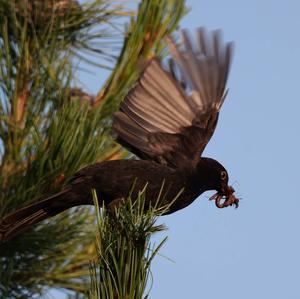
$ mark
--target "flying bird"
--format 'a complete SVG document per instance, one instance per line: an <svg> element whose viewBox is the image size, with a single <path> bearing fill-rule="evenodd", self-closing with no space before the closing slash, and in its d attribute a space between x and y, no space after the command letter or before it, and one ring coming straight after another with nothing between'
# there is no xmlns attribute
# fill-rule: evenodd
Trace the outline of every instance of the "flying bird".
<svg viewBox="0 0 300 299"><path fill-rule="evenodd" d="M92 204L91 189L95 189L100 198L108 207L127 197L135 180L134 197L147 183L146 199L149 204L155 204L163 182L167 189L167 196L170 201L184 188L183 192L172 204L166 214L171 214L189 205L202 193L209 190L217 191L211 198L218 208L233 206L238 207L239 201L234 194L234 189L228 185L229 178L226 169L216 160L201 156L215 130L220 110L227 93L226 84L231 61L233 47L232 43L222 43L220 31L207 32L204 28L196 30L196 37L192 38L187 30L182 31L182 42L179 46L169 37L167 41L171 57L167 68L156 58L151 59L138 80L126 96L114 116L113 127L118 142L127 148L140 159L132 159L108 161L93 164L78 171L63 189L62 191L16 211L6 216L0 223L0 239L7 240L32 225L75 206Z"/></svg>

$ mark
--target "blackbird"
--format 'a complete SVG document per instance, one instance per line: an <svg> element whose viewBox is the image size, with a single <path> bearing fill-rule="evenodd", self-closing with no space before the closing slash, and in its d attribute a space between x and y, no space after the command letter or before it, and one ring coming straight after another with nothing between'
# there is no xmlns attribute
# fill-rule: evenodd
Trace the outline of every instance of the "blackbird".
<svg viewBox="0 0 300 299"><path fill-rule="evenodd" d="M226 85L233 49L232 43L222 43L220 31L207 32L204 28L196 30L196 37L194 41L187 30L182 31L182 43L178 45L170 38L166 39L171 56L168 66L164 66L157 58L153 58L145 67L139 79L124 99L114 116L113 129L120 144L126 147L140 159L136 160L132 159L108 161L93 164L78 171L62 191L16 211L3 218L0 224L0 239L5 240L19 233L31 225L58 214L74 206L92 204L91 189L95 189L99 197L107 207L127 198L135 179L134 197L147 183L146 196L147 204L155 204L163 182L168 192L165 201L170 201L184 188L183 192L172 204L166 215L175 212L189 205L202 193L209 190L218 191L211 198L218 208L233 206L238 207L239 201L234 194L234 189L228 185L228 172L217 160L200 156L212 136L217 124L219 112L227 93Z"/></svg>

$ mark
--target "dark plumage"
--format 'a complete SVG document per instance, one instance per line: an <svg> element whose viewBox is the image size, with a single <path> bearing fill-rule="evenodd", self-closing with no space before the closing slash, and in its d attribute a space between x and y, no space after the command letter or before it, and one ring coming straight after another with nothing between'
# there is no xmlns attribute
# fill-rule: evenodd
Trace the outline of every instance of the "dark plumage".
<svg viewBox="0 0 300 299"><path fill-rule="evenodd" d="M17 211L5 217L0 224L0 236L2 240L7 239L25 229L30 225L57 214L71 207L86 204L92 204L91 189L95 188L97 192L106 205L111 205L126 197L131 189L133 181L137 178L135 192L143 188L148 182L146 199L150 203L156 200L164 180L165 188L168 192L165 201L172 200L183 187L184 191L173 204L167 213L172 213L189 205L202 193L208 190L218 191L211 199L215 200L217 206L221 208L234 205L238 207L238 199L233 195L234 191L232 187L228 186L228 173L220 163L213 159L201 157L202 152L212 136L216 126L220 109L225 99L226 93L226 84L232 53L232 44L221 42L219 30L208 34L202 29L198 29L196 41L194 45L187 31L183 31L183 49L177 47L171 39L167 40L172 58L169 65L169 71L165 71L157 59L152 59L149 63L138 81L125 98L114 118L113 129L117 135L117 141L128 148L143 160L120 160L97 163L86 167L77 172L72 179L61 192Z"/></svg>

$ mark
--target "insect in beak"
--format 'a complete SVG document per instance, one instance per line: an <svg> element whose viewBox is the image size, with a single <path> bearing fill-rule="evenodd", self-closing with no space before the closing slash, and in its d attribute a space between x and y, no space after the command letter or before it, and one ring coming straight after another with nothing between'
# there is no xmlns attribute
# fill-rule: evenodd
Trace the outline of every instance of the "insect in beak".
<svg viewBox="0 0 300 299"><path fill-rule="evenodd" d="M239 199L235 197L234 193L235 191L233 187L229 186L227 186L227 188L221 192L218 192L212 196L211 196L209 200L213 200L215 201L215 205L219 208L224 208L230 206L235 206L235 208L238 208L239 206ZM223 201L221 200L224 199Z"/></svg>

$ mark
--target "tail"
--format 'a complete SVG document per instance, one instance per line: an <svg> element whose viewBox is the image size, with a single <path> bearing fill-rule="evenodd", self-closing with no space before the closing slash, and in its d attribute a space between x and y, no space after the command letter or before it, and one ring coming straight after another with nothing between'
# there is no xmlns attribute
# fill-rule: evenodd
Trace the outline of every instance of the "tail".
<svg viewBox="0 0 300 299"><path fill-rule="evenodd" d="M41 221L56 215L73 206L68 204L68 200L64 198L68 195L69 189L66 189L58 193L45 199L20 209L10 214L3 218L0 222L0 243L8 240L14 237L27 229L32 225L37 223Z"/></svg>

